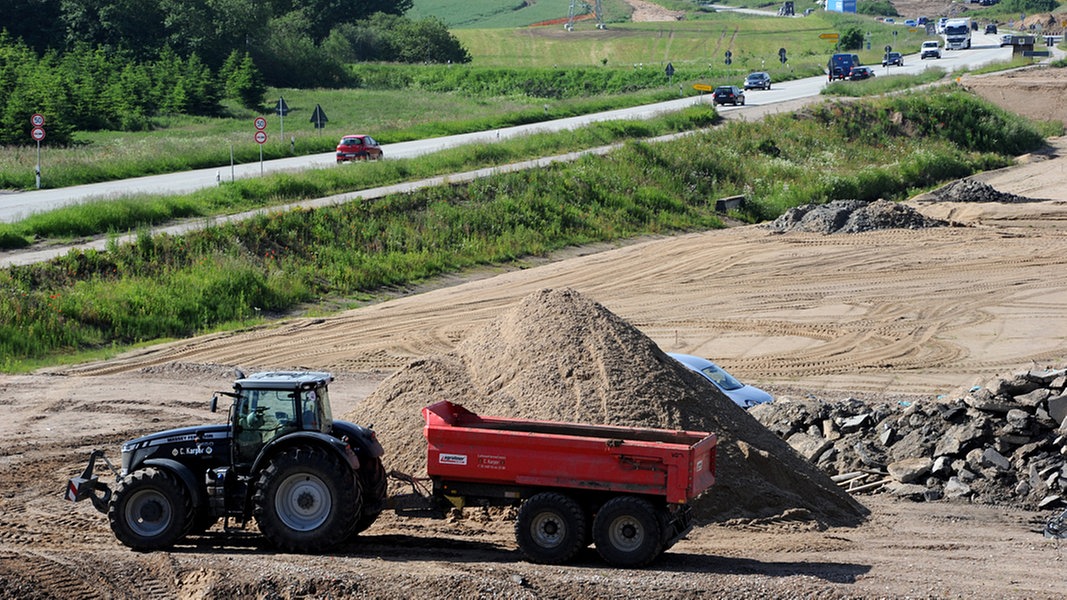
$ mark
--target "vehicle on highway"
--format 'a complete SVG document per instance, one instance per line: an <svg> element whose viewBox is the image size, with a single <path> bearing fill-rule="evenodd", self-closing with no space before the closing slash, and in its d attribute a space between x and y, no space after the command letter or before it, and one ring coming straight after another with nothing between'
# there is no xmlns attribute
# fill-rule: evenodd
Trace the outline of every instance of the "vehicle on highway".
<svg viewBox="0 0 1067 600"><path fill-rule="evenodd" d="M917 27L918 24L916 20L909 19L904 21L906 27Z"/></svg>
<svg viewBox="0 0 1067 600"><path fill-rule="evenodd" d="M854 81L869 79L875 77L875 72L871 67L861 66L851 68L848 79Z"/></svg>
<svg viewBox="0 0 1067 600"><path fill-rule="evenodd" d="M370 135L358 134L356 135L346 135L341 138L336 148L336 160L338 164L345 162L357 160L365 160L372 159L377 160L383 158L383 152L378 142L374 140Z"/></svg>
<svg viewBox="0 0 1067 600"><path fill-rule="evenodd" d="M765 72L754 72L748 75L744 83L744 90L756 89L769 90L771 87L771 78L769 74Z"/></svg>
<svg viewBox="0 0 1067 600"><path fill-rule="evenodd" d="M950 19L946 22L944 30L945 42L945 49L950 50L971 49L971 35L972 27L970 18L958 18L956 19Z"/></svg>
<svg viewBox="0 0 1067 600"><path fill-rule="evenodd" d="M827 66L828 80L831 82L837 79L848 79L851 71L852 67L861 65L862 64L857 54L847 53L835 53L830 58Z"/></svg>
<svg viewBox="0 0 1067 600"><path fill-rule="evenodd" d="M985 26L984 33L987 34L992 34L994 35L998 33L997 25L993 23L990 23Z"/></svg>
<svg viewBox="0 0 1067 600"><path fill-rule="evenodd" d="M941 59L941 51L939 42L935 41L927 41L922 43L921 52L921 59L924 60L928 58L934 58Z"/></svg>
<svg viewBox="0 0 1067 600"><path fill-rule="evenodd" d="M1000 36L1000 47L1009 46L1013 46L1013 36L1010 34L1004 34Z"/></svg>
<svg viewBox="0 0 1067 600"><path fill-rule="evenodd" d="M899 52L889 52L884 55L882 62L882 66L889 66L893 65L898 66L904 66L903 55Z"/></svg>
<svg viewBox="0 0 1067 600"><path fill-rule="evenodd" d="M718 86L713 93L713 101L715 105L729 104L736 105L745 105L745 97L743 91L736 86Z"/></svg>
<svg viewBox="0 0 1067 600"><path fill-rule="evenodd" d="M668 355L689 369L699 374L713 384L737 405L743 408L749 408L758 404L763 404L773 402L773 396L765 391L753 386L741 382L713 362L701 357L686 354L674 353L668 353Z"/></svg>
<svg viewBox="0 0 1067 600"><path fill-rule="evenodd" d="M943 34L944 32L945 26L948 20L948 17L940 17L937 22L936 27L936 34Z"/></svg>

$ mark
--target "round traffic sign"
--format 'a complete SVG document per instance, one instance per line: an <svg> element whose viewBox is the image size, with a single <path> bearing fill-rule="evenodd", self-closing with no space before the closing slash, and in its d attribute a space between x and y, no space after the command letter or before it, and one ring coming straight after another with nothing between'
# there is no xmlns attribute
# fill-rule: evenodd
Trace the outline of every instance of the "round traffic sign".
<svg viewBox="0 0 1067 600"><path fill-rule="evenodd" d="M45 130L41 127L34 127L31 131L31 137L38 142L43 140L45 137Z"/></svg>
<svg viewBox="0 0 1067 600"><path fill-rule="evenodd" d="M260 130L254 134L254 138L257 143L261 144L265 143L267 139L267 135L264 131Z"/></svg>
<svg viewBox="0 0 1067 600"><path fill-rule="evenodd" d="M265 118L261 117L257 117L254 122L255 128L261 131L266 128L267 122Z"/></svg>
<svg viewBox="0 0 1067 600"><path fill-rule="evenodd" d="M45 124L45 120L44 116L38 113L34 113L31 117L31 124L35 127L41 127Z"/></svg>

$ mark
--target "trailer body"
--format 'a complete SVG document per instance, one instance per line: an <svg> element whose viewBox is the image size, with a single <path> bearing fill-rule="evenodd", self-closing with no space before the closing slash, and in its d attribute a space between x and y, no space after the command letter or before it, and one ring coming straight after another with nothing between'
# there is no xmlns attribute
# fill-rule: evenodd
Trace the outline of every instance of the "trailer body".
<svg viewBox="0 0 1067 600"><path fill-rule="evenodd" d="M654 496L672 504L686 504L712 486L715 480L716 435L710 433L528 420L479 416L458 405L445 401L423 408L426 425L424 431L428 444L427 472L431 476L445 481L490 484L519 488L560 488Z"/></svg>

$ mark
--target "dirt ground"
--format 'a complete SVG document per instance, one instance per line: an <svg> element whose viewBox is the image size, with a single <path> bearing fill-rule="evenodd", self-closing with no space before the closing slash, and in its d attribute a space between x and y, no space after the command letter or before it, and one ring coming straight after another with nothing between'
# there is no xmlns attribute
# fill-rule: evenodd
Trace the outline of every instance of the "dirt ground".
<svg viewBox="0 0 1067 600"><path fill-rule="evenodd" d="M225 419L205 410L212 390L228 388L233 368L327 368L339 376L331 392L335 415L354 414L385 378L415 358L452 351L460 341L537 289L569 287L595 300L651 337L664 350L712 356L739 377L785 396L929 398L953 395L993 376L1037 366L1067 367L1067 140L1061 138L1046 152L1021 158L1019 166L979 176L998 190L1046 200L1013 204L938 204L919 197L911 203L928 215L958 221L960 227L878 231L854 235L773 234L758 225L644 241L615 248L584 248L516 270L457 277L395 300L328 317L287 320L275 325L152 346L105 362L28 375L0 376L5 417L0 423L0 597L21 598L437 598L692 598L725 595L732 598L943 598L947 597L1062 598L1066 593L1067 542L1042 538L1040 529L1051 514L952 502L912 503L878 495L857 497L872 513L864 525L829 529L789 517L702 524L651 567L642 570L608 569L590 549L569 566L547 568L520 560L508 518L472 510L446 522L384 516L358 541L322 557L272 552L254 532L234 536L215 531L168 552L134 553L117 543L104 518L86 503L72 505L61 500L65 480L81 471L90 449L104 448L117 459L122 441L153 430ZM964 79L970 88L1027 115L1067 120L1065 69L1057 72ZM1008 87L1028 93L1007 99Z"/></svg>

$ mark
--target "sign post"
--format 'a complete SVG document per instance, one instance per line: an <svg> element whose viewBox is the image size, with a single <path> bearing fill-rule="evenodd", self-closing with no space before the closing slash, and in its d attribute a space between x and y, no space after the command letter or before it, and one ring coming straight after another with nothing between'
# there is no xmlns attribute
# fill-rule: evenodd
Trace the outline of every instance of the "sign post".
<svg viewBox="0 0 1067 600"><path fill-rule="evenodd" d="M277 104L276 105L276 111L279 116L280 124L280 139L284 140L284 117L289 113L289 108L283 97L281 95Z"/></svg>
<svg viewBox="0 0 1067 600"><path fill-rule="evenodd" d="M254 135L254 139L259 146L260 161L261 167L261 176L264 172L263 157L263 145L267 140L268 137L265 131L264 131L267 125L266 119L262 117L257 117L254 122L254 124L256 131Z"/></svg>
<svg viewBox="0 0 1067 600"><path fill-rule="evenodd" d="M321 131L324 127L328 119L320 104L317 104L309 121L314 124L315 128Z"/></svg>
<svg viewBox="0 0 1067 600"><path fill-rule="evenodd" d="M36 158L35 175L36 189L41 189L41 174L40 145L42 140L46 137L46 133L43 127L45 123L45 117L39 113L34 113L31 117L31 136L36 142Z"/></svg>

